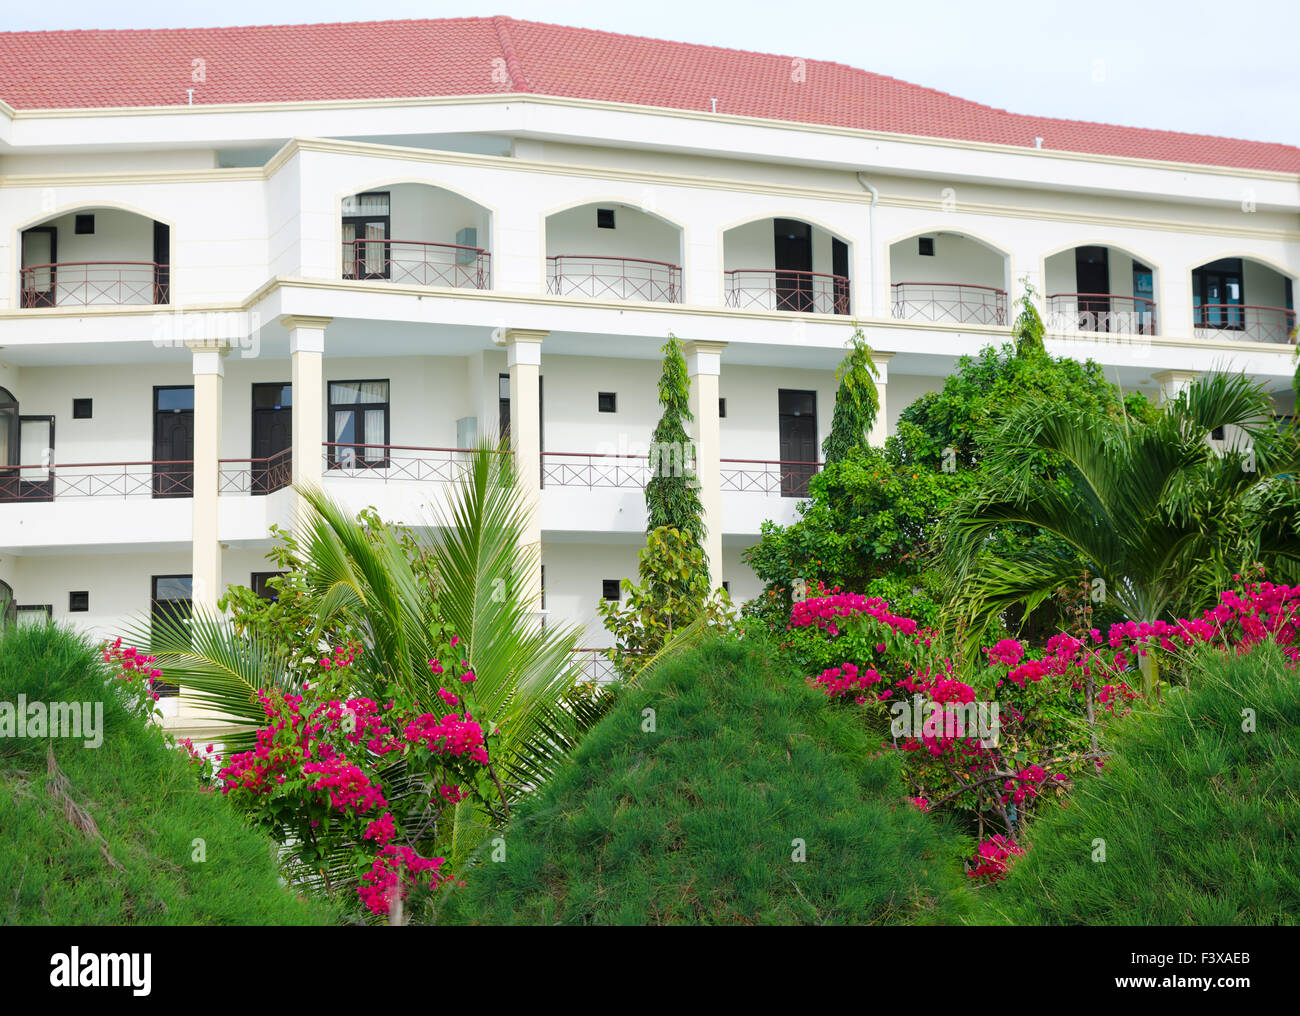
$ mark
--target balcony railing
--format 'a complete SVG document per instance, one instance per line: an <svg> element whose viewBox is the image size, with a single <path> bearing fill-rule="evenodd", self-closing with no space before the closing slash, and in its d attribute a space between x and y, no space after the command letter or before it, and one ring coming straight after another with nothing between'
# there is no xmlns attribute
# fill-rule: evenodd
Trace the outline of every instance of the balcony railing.
<svg viewBox="0 0 1300 1016"><path fill-rule="evenodd" d="M1297 315L1294 309L1256 305L1226 304L1201 304L1193 308L1195 335L1201 338L1213 336L1246 341L1277 343L1294 343L1296 339Z"/></svg>
<svg viewBox="0 0 1300 1016"><path fill-rule="evenodd" d="M619 676L614 663L606 656L607 650L595 648L574 648L573 653L573 661L580 669L580 680L601 684L605 684L617 680Z"/></svg>
<svg viewBox="0 0 1300 1016"><path fill-rule="evenodd" d="M724 273L726 306L737 308L845 315L850 312L849 295L849 278L842 276L816 272L767 269L736 269Z"/></svg>
<svg viewBox="0 0 1300 1016"><path fill-rule="evenodd" d="M954 283L900 282L892 286L892 317L900 319L912 319L963 324L1005 325L1007 321L1007 295L1005 291L994 287Z"/></svg>
<svg viewBox="0 0 1300 1016"><path fill-rule="evenodd" d="M1054 331L1071 332L1075 331L1151 335L1157 333L1156 302L1147 298L1108 294L1086 293L1062 293L1047 295L1047 329Z"/></svg>
<svg viewBox="0 0 1300 1016"><path fill-rule="evenodd" d="M20 272L20 303L23 308L71 306L153 305L169 303L170 265L141 261L87 262L59 262L22 268Z"/></svg>
<svg viewBox="0 0 1300 1016"><path fill-rule="evenodd" d="M235 459L220 459L218 491L220 495L235 495L239 494L264 495L286 488L292 484L292 449L286 449L274 455L263 458Z"/></svg>
<svg viewBox="0 0 1300 1016"><path fill-rule="evenodd" d="M351 280L379 280L419 286L437 286L485 290L490 288L490 254L482 248L453 244L412 241L361 239L343 242L343 278Z"/></svg>
<svg viewBox="0 0 1300 1016"><path fill-rule="evenodd" d="M823 467L819 462L722 459L720 465L720 490L725 491L778 495L784 497L807 497L809 480Z"/></svg>
<svg viewBox="0 0 1300 1016"><path fill-rule="evenodd" d="M553 295L573 295L595 299L633 300L675 303L682 303L681 266L665 262L638 258L584 255L555 255L547 257L547 291Z"/></svg>
<svg viewBox="0 0 1300 1016"><path fill-rule="evenodd" d="M390 481L453 482L466 477L476 451L472 449L444 448L328 442L323 445L322 465L325 476L339 476ZM505 451L492 454L511 454Z"/></svg>
<svg viewBox="0 0 1300 1016"><path fill-rule="evenodd" d="M543 452L541 469L542 485L546 487L565 487L643 489L650 478L649 456L645 455Z"/></svg>
<svg viewBox="0 0 1300 1016"><path fill-rule="evenodd" d="M144 497L167 498L189 497L193 495L193 462L188 460L100 463L73 463L48 466L19 466L0 469L0 502L40 501L102 497L121 498Z"/></svg>

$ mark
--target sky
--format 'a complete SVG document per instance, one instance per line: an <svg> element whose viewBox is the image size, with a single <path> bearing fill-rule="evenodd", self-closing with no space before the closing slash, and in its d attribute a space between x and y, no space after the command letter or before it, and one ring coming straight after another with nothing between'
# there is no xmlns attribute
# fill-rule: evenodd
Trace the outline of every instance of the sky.
<svg viewBox="0 0 1300 1016"><path fill-rule="evenodd" d="M1300 4L1293 0L1095 0L1083 3L1052 0L945 0L782 0L653 0L595 3L588 0L492 0L482 8L439 0L390 0L376 7L339 0L224 0L219 4L150 0L64 0L51 6L10 1L0 13L0 30L191 27L502 15L561 24L844 63L1019 113L1300 144Z"/></svg>

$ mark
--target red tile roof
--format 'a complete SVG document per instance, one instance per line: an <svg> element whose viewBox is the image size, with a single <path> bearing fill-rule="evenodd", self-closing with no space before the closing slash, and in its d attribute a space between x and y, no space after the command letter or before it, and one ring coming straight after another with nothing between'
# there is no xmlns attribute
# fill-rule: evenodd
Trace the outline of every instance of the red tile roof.
<svg viewBox="0 0 1300 1016"><path fill-rule="evenodd" d="M1032 147L1039 136L1045 149L1242 168L1300 173L1300 147L1015 114L842 64L688 44L497 17L458 19L200 29L0 33L0 98L16 109L132 107L185 104L189 87L198 105L471 95L511 92L600 100L708 112L715 97L719 113L904 134Z"/></svg>

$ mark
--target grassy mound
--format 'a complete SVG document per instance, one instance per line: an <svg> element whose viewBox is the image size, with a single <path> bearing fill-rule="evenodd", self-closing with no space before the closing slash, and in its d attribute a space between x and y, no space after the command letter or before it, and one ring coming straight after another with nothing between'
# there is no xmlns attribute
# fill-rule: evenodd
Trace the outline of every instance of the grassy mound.
<svg viewBox="0 0 1300 1016"><path fill-rule="evenodd" d="M968 906L953 845L943 827L905 802L894 759L870 756L879 747L848 712L837 709L755 649L716 644L668 661L636 689L628 690L549 785L520 809L505 835L505 860L495 863L489 855L467 874L468 886L452 893L441 914L443 921L489 924L617 924L926 923L952 919ZM806 860L793 860L802 842Z"/></svg>
<svg viewBox="0 0 1300 1016"><path fill-rule="evenodd" d="M79 635L51 626L11 628L0 636L0 702L91 702L103 702L103 743L97 748L67 737L0 737L0 924L99 925L174 924L327 924L332 915L282 889L269 840L247 827L219 795L200 791L182 753L168 747L158 729L127 711L116 690L105 685L109 675L95 648ZM203 841L206 860L196 860L197 839ZM48 766L51 747L56 769Z"/></svg>
<svg viewBox="0 0 1300 1016"><path fill-rule="evenodd" d="M1286 669L1276 648L1268 645L1237 659L1207 656L1193 672L1191 690L1179 692L1151 715L1131 718L1114 733L1113 757L1097 777L1079 781L1066 803L1043 813L1028 833L1032 846L996 891L981 892L983 920L1024 924L1226 925L1247 924L1293 924L1300 920L1300 673ZM1246 710L1254 710L1255 732L1243 732ZM1093 860L1097 840L1104 841L1105 861Z"/></svg>

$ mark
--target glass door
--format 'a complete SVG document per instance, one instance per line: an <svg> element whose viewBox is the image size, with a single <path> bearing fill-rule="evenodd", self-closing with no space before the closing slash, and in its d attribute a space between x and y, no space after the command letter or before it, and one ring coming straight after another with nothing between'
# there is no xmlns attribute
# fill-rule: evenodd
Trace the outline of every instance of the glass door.
<svg viewBox="0 0 1300 1016"><path fill-rule="evenodd" d="M391 279L390 208L390 194L386 192L371 192L345 198L343 202L342 234L343 244L343 275L345 279Z"/></svg>

